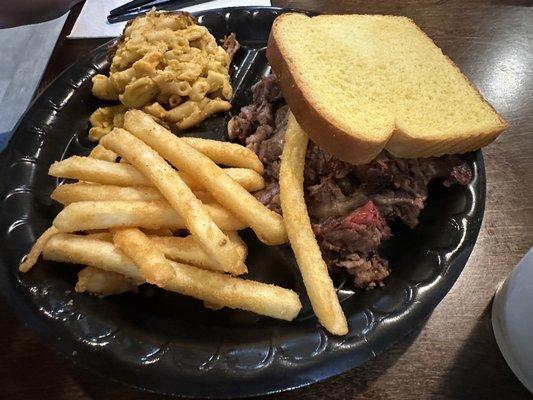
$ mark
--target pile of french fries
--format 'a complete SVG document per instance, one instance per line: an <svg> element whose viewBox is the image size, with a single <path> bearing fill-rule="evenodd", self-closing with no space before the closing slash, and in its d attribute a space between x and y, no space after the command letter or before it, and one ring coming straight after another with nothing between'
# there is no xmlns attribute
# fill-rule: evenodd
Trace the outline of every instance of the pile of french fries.
<svg viewBox="0 0 533 400"><path fill-rule="evenodd" d="M139 110L130 110L124 116L124 129L116 128L102 139L87 158L75 156L52 164L48 173L56 178L76 179L77 183L66 183L57 187L50 197L65 206L53 221L53 225L39 238L19 269L25 273L35 264L40 254L47 260L85 265L78 275L77 292L87 291L100 295L114 294L132 290L145 283L203 300L205 306L213 308L226 307L247 310L263 315L290 321L297 316L302 306L295 291L238 277L248 271L245 262L247 249L236 231L250 227L266 245L278 245L287 242L287 233L282 217L264 206L250 192L264 187L262 164L253 152L240 145L196 138L180 138L155 122L151 116Z"/></svg>
<svg viewBox="0 0 533 400"><path fill-rule="evenodd" d="M139 110L129 110L124 116L124 128L115 128L101 140L88 157L74 156L50 165L49 174L55 177L79 181L58 186L50 196L65 207L53 220L53 225L41 235L20 267L20 272L27 272L37 261L41 254L47 260L86 265L78 274L77 292L89 292L102 296L132 291L145 283L202 300L205 307L216 309L226 307L251 311L259 314L290 321L297 316L301 308L299 297L293 290L237 277L248 272L245 261L248 250L236 231L250 227L261 241L268 245L279 245L290 241L312 306L321 324L331 333L342 336L348 332L347 322L313 232L304 197L303 180L308 137L290 113L280 168L280 201L284 217L266 208L250 193L264 188L263 166L254 152L238 144L195 138L180 138L155 122L151 116ZM185 230L188 236L174 235Z"/></svg>

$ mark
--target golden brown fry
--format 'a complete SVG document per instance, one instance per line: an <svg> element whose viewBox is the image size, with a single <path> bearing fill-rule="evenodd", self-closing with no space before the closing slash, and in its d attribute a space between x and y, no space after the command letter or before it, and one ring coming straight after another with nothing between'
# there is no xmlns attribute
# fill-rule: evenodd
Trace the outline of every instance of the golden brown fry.
<svg viewBox="0 0 533 400"><path fill-rule="evenodd" d="M241 145L235 143L225 142L200 138L186 137L181 138L193 148L211 159L215 163L233 167L249 168L261 174L265 171L263 165L255 153L251 150Z"/></svg>
<svg viewBox="0 0 533 400"><path fill-rule="evenodd" d="M265 186L265 182L262 176L255 171L250 169L240 168L224 168L223 171L232 179L240 185L246 190L250 192L254 192L263 189ZM193 187L193 189L198 189L202 190L205 188L198 183L197 182L198 187Z"/></svg>
<svg viewBox="0 0 533 400"><path fill-rule="evenodd" d="M248 249L246 243L242 240L237 231L227 231L226 233L231 241L234 242L238 249L239 253L244 261L246 258L248 254Z"/></svg>
<svg viewBox="0 0 533 400"><path fill-rule="evenodd" d="M297 294L291 290L264 283L232 277L228 275L205 270L184 264L173 263L177 277L167 285L165 289L191 296L219 306L247 310L255 313L289 321L293 320L298 314L302 307Z"/></svg>
<svg viewBox="0 0 533 400"><path fill-rule="evenodd" d="M186 227L209 256L218 263L223 271L238 274L245 272L247 268L241 260L235 246L213 220L201 201L197 199L192 191L180 177L178 173L154 150L146 144L125 130L116 128L101 140L102 144L130 162L157 187L169 203L180 215L183 219ZM240 185L234 184L248 194Z"/></svg>
<svg viewBox="0 0 533 400"><path fill-rule="evenodd" d="M53 224L60 232L69 232L126 227L135 227L151 229L167 228L173 230L186 228L182 217L164 201L155 201L151 202L135 201L84 201L70 204L63 209L55 218ZM205 204L204 206L216 224L223 230L235 230L246 229L245 225L232 214L217 204Z"/></svg>
<svg viewBox="0 0 533 400"><path fill-rule="evenodd" d="M62 204L67 205L71 203L82 201L108 201L112 200L133 201L142 201L161 200L162 196L156 188L145 186L139 186L133 187L109 185L103 185L81 182L78 183L64 184L57 187L51 194L52 199Z"/></svg>
<svg viewBox="0 0 533 400"><path fill-rule="evenodd" d="M111 295L115 295L130 291L136 291L139 284L144 282L136 283L127 278L123 275L113 272L102 270L92 266L88 266L78 273L78 281L75 287L75 291L79 293L86 292L86 291L98 296L103 297Z"/></svg>
<svg viewBox="0 0 533 400"><path fill-rule="evenodd" d="M143 280L135 263L115 247L113 243L80 235L60 233L54 236L55 240L49 240L43 249L43 259L74 264L89 265L103 270L110 271L122 274L136 282L142 282Z"/></svg>
<svg viewBox="0 0 533 400"><path fill-rule="evenodd" d="M153 184L130 164L111 162L85 157L74 156L52 164L49 170L49 175L60 178L79 179L79 180L103 184L122 186L153 186ZM223 170L227 174L244 188L249 191L256 191L264 188L264 179L256 172L250 169L236 168L227 168ZM203 190L202 186L188 175L181 172L178 172L181 177L190 188L194 190Z"/></svg>
<svg viewBox="0 0 533 400"><path fill-rule="evenodd" d="M287 242L287 235L282 217L267 208L226 174L223 170L207 157L190 146L186 142L155 122L150 116L138 110L131 110L125 114L125 127L132 133L157 151L172 164L180 170L186 173L199 182L205 189L209 191L218 202L231 211L252 228L260 240L268 244L281 244ZM103 140L109 137L108 134Z"/></svg>
<svg viewBox="0 0 533 400"><path fill-rule="evenodd" d="M322 257L321 252L312 229L305 202L303 186L303 176L308 138L307 134L300 128L292 114L290 114L285 136L285 140L280 169L280 197L282 209L290 243L295 255L312 306L321 324L330 332L337 335L345 335L348 331L347 322L328 271L327 266Z"/></svg>
<svg viewBox="0 0 533 400"><path fill-rule="evenodd" d="M174 237L169 229L141 229L160 250L164 253L165 257L175 261L193 265L202 268L216 271L220 271L220 266L205 253L192 236L180 237ZM246 258L247 254L247 247L234 230L227 233L229 239L235 244L243 263ZM113 242L113 234L110 232L87 233L84 237L89 239Z"/></svg>
<svg viewBox="0 0 533 400"><path fill-rule="evenodd" d="M192 236L180 237L174 237L169 229L142 229L143 231L159 249L164 253L165 257L175 261L197 266L201 268L220 271L219 265L210 258L196 242ZM234 230L227 233L229 239L235 244L243 263L246 258L247 254L247 247ZM101 232L84 235L84 237L92 239L113 242L113 234L110 232Z"/></svg>
<svg viewBox="0 0 533 400"><path fill-rule="evenodd" d="M141 231L137 228L123 228L114 230L113 241L116 247L122 251L127 256L132 259L139 269L140 274L144 280L163 288L175 275L174 271L169 262L165 257L162 251Z"/></svg>
<svg viewBox="0 0 533 400"><path fill-rule="evenodd" d="M220 266L211 258L207 255L194 239L194 236L180 237L175 237L149 236L153 243L163 252L166 257L175 261L180 262L215 271L221 271ZM236 232L231 232L228 236L235 245L239 254L240 260L244 263L247 253L246 245L241 241Z"/></svg>
<svg viewBox="0 0 533 400"><path fill-rule="evenodd" d="M251 169L263 175L264 168L263 165L255 153L249 149L241 145L235 143L225 142L200 138L184 137L183 140L187 142L190 146L194 148L211 159L216 163L232 167L246 168ZM106 149L103 145L99 144L90 152L89 157L111 162L115 162L119 158L117 154L110 150Z"/></svg>
<svg viewBox="0 0 533 400"><path fill-rule="evenodd" d="M88 157L102 160L110 162L115 162L118 157L118 155L112 151L107 149L99 143L97 146L93 148Z"/></svg>
<svg viewBox="0 0 533 400"><path fill-rule="evenodd" d="M45 230L41 235L36 241L22 263L20 264L19 269L20 272L27 272L34 266L38 259L46 243L51 237L59 232L56 228L52 226Z"/></svg>
<svg viewBox="0 0 533 400"><path fill-rule="evenodd" d="M105 161L93 158L73 156L58 162L55 162L50 166L49 175L56 177L63 178L77 179L85 181L122 186L152 186L149 180L138 171L131 165Z"/></svg>
<svg viewBox="0 0 533 400"><path fill-rule="evenodd" d="M274 285L232 277L228 275L200 269L189 265L176 263L171 261L176 276L166 285L164 289L194 297L212 304L255 312L259 314L290 321L297 316L301 308L301 304L296 293L291 290L282 288ZM122 274L135 281L139 281L141 277L138 269L134 263L111 243L88 239L82 236L67 234L57 234L46 245L43 251L43 257L48 260L78 264L92 265L101 269Z"/></svg>
<svg viewBox="0 0 533 400"><path fill-rule="evenodd" d="M110 185L101 185L92 183L80 182L75 183L59 185L51 194L51 198L64 205L76 202L83 201L143 201L162 200L163 196L156 188L147 186L137 186L133 187ZM199 191L194 191L195 196L204 203L214 203L215 201L209 192Z"/></svg>

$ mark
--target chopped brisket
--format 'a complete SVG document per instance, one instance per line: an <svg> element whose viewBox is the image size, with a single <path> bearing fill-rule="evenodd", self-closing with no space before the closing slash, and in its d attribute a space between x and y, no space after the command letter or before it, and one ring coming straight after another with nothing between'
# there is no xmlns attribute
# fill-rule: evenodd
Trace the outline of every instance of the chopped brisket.
<svg viewBox="0 0 533 400"><path fill-rule="evenodd" d="M376 249L383 240L390 238L390 230L387 224L372 201L368 201L367 203L353 210L346 215L337 217L329 217L324 220L313 224L313 230L317 239L321 244L321 249L329 252L346 253L360 252L367 253Z"/></svg>
<svg viewBox="0 0 533 400"><path fill-rule="evenodd" d="M383 286L382 282L390 273L388 261L374 252L365 255L355 252L346 256L347 257L332 260L329 264L330 268L345 268L347 273L354 276L354 285L359 288L371 289L377 286Z"/></svg>
<svg viewBox="0 0 533 400"><path fill-rule="evenodd" d="M324 259L331 268L339 267L345 268L348 273L354 276L355 286L363 288L370 288L378 284L389 275L388 262L377 254L377 249L383 240L387 240L391 235L389 227L371 200L355 209L346 215L337 217L330 217L313 225L314 232L323 254Z"/></svg>
<svg viewBox="0 0 533 400"><path fill-rule="evenodd" d="M270 74L259 81L251 87L252 95L252 104L260 104L264 102L274 103L278 101L283 99L281 91L277 78L274 74Z"/></svg>
<svg viewBox="0 0 533 400"><path fill-rule="evenodd" d="M231 33L230 35L224 37L222 41L222 46L223 48L227 53L231 62L233 60L234 56L238 50L239 50L240 46L239 42L237 41L235 33Z"/></svg>
<svg viewBox="0 0 533 400"><path fill-rule="evenodd" d="M277 181L271 181L270 183L266 184L265 188L254 193L255 197L268 208L276 212L281 214L281 211L279 195L279 185Z"/></svg>
<svg viewBox="0 0 533 400"><path fill-rule="evenodd" d="M451 172L450 172L441 176L444 176L448 178L443 182L444 186L450 186L456 183L463 186L469 184L472 179L472 172L469 166L465 163L458 160L452 164Z"/></svg>
<svg viewBox="0 0 533 400"><path fill-rule="evenodd" d="M262 140L267 138L274 132L276 124L276 116L273 110L279 105L275 103L281 99L281 90L274 75L269 75L252 86L253 99L251 104L241 108L240 113L233 117L228 133L231 139L238 139L240 142L247 143L247 137L252 142L260 144ZM254 147L249 145L249 147L255 150Z"/></svg>
<svg viewBox="0 0 533 400"><path fill-rule="evenodd" d="M434 178L444 178L444 185L448 186L455 183L466 186L471 180L471 169L457 156L449 156L415 159L399 159L384 151L368 164L356 166L339 160L309 141L307 152L304 185L306 201L314 232L325 259L330 268L343 268L354 277L355 286L361 288L371 288L381 284L390 272L387 260L380 256L378 250L380 244L391 236L387 221L398 219L410 227L417 226L419 213L423 209L428 193L428 183ZM289 110L281 94L281 90L275 75L268 75L252 86L253 99L251 104L241 109L240 113L232 118L229 131L230 137L240 141L256 153L265 166L266 187L254 194L261 202L274 211L280 212L278 179L283 140Z"/></svg>

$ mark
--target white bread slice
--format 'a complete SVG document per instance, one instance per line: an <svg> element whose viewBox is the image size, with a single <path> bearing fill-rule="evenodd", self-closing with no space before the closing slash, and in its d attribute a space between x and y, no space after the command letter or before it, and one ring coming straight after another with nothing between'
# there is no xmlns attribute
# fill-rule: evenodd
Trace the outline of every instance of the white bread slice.
<svg viewBox="0 0 533 400"><path fill-rule="evenodd" d="M343 160L356 164L368 163L384 148L397 157L425 157L453 153L462 153L476 149L493 141L507 124L483 98L453 63L410 19L404 17L377 15L324 15L313 17L295 13L286 13L275 19L271 32L267 50L267 57L273 70L279 78L284 96L299 123L317 144Z"/></svg>

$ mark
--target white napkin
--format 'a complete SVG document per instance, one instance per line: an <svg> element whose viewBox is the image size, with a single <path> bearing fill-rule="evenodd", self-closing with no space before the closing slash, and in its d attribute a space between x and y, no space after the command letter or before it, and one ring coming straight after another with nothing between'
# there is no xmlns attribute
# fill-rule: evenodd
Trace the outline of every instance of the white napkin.
<svg viewBox="0 0 533 400"><path fill-rule="evenodd" d="M0 151L4 149L11 137L13 128L28 106L39 83L67 17L68 13L56 19L40 23L4 29L0 29L0 83Z"/></svg>
<svg viewBox="0 0 533 400"><path fill-rule="evenodd" d="M109 11L128 2L130 0L86 0L78 18L76 21L68 38L74 39L79 38L97 38L116 37L121 34L126 22L120 22L113 24L107 23L107 18ZM199 11L217 8L243 6L271 6L270 0L213 0L205 3L183 8L180 10L191 12Z"/></svg>

